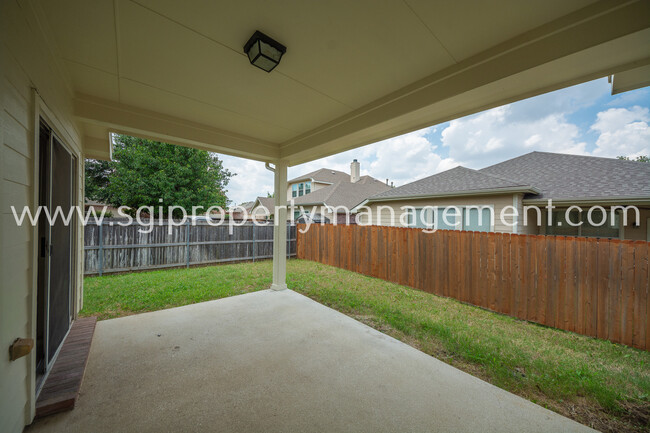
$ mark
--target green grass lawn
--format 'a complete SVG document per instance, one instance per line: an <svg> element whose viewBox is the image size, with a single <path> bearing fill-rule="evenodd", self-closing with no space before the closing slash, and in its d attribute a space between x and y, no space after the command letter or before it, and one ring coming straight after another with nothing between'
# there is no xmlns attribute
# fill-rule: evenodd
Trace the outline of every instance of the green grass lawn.
<svg viewBox="0 0 650 433"><path fill-rule="evenodd" d="M378 279L308 261L292 260L288 262L288 284L291 289L366 323L456 367L564 415L603 431L648 431L650 411L650 353L620 345L526 322ZM270 260L261 262L86 278L84 285L84 307L81 316L95 315L102 319L173 307L265 289L270 286L272 269Z"/></svg>

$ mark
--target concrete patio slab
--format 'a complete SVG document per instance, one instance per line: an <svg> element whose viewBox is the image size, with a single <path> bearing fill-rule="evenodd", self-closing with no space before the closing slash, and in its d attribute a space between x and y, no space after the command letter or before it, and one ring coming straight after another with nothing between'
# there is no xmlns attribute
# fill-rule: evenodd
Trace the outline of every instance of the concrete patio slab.
<svg viewBox="0 0 650 433"><path fill-rule="evenodd" d="M258 292L199 304L98 322L81 394L75 410L38 421L26 430L30 432L170 432L203 431L226 432L585 432L593 430L471 376L365 325L290 290Z"/></svg>

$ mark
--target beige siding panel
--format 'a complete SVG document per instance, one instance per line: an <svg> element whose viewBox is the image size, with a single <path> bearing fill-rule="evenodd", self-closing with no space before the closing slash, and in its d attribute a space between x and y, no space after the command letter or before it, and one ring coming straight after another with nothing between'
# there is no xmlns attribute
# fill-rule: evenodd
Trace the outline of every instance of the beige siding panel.
<svg viewBox="0 0 650 433"><path fill-rule="evenodd" d="M1 214L9 214L13 215L11 206L15 206L16 213L20 216L25 206L31 206L32 198L32 191L30 186L22 185L11 182L7 182L3 181L0 185L0 190L2 197L0 197L0 204L2 204L0 211Z"/></svg>
<svg viewBox="0 0 650 433"><path fill-rule="evenodd" d="M372 210L372 224L378 225L395 226L404 226L400 220L405 211L400 208L407 206L417 207L436 206L441 207L456 206L460 207L467 206L493 206L495 217L494 229L498 232L503 232L512 233L512 227L506 224L500 223L500 214L503 208L513 205L513 194L504 194L500 195L478 196L449 197L432 199L389 201L378 203L373 203L367 206ZM512 218L506 218L506 222L512 223Z"/></svg>
<svg viewBox="0 0 650 433"><path fill-rule="evenodd" d="M0 57L2 58L4 67L4 79L11 83L25 101L31 101L32 97L31 82L17 62L15 58L8 48L4 39L0 45Z"/></svg>
<svg viewBox="0 0 650 433"><path fill-rule="evenodd" d="M17 152L11 148L4 146L2 150L4 154L3 172L2 174L4 179L13 182L23 185L31 185L32 181L32 168L33 160Z"/></svg>
<svg viewBox="0 0 650 433"><path fill-rule="evenodd" d="M7 267L12 269L12 272L5 275L3 275L3 281L8 283L11 282L16 283L20 282L22 284L26 282L23 275L14 279L14 274L21 273L25 271L31 270L30 264L31 258L31 242L22 242L20 243L15 243L8 248L3 248L0 256ZM10 222L7 218L3 218L1 223L6 224ZM16 225L12 223L15 230ZM22 298L22 294L19 298Z"/></svg>
<svg viewBox="0 0 650 433"><path fill-rule="evenodd" d="M31 112L32 112L28 103L19 93L15 86L3 77L2 80L2 94L3 104L5 111L26 129L29 129Z"/></svg>
<svg viewBox="0 0 650 433"><path fill-rule="evenodd" d="M25 357L13 362L9 361L8 356L3 356L0 362L0 368L3 372L3 376L2 391L11 390L11 393L4 392L0 393L0 406L2 409L2 417L0 417L0 431L9 433L18 432L22 432L24 425L23 416L25 403L27 400L27 388L25 384L27 380L27 372L29 368L29 357ZM4 347L8 347L13 340L11 335L7 335L8 339L3 332L0 342Z"/></svg>
<svg viewBox="0 0 650 433"><path fill-rule="evenodd" d="M7 290L12 287L29 287L30 275L31 270L28 266L32 247L26 243L13 245L9 248L3 243L1 258L3 269L11 269L11 272L3 272L3 288L0 292L0 310L3 314L2 327L0 327L0 346L5 348L9 347L15 338L29 336L30 332L28 318L30 314L31 305L28 292L24 290ZM8 356L1 356L0 361L0 369L3 373L0 384L0 405L3 415L0 419L0 432L22 431L27 395L26 381L30 365L28 356L13 362L9 361ZM10 326L4 321L8 319L12 320ZM5 239L3 234L0 239ZM4 219L3 224L8 223ZM5 416L9 414L14 416Z"/></svg>
<svg viewBox="0 0 650 433"><path fill-rule="evenodd" d="M29 130L19 123L15 118L5 111L4 110L1 114L3 118L4 129L4 144L27 158L32 158L32 149L30 144L31 140Z"/></svg>
<svg viewBox="0 0 650 433"><path fill-rule="evenodd" d="M18 226L15 221L13 214L2 214L0 219L2 236L3 241L2 250L3 251L16 245L19 245L26 242L31 242L32 225L28 221L24 221L22 225ZM9 266L7 269L13 271ZM9 275L9 271L4 275ZM3 269L4 267L5 263L3 263Z"/></svg>
<svg viewBox="0 0 650 433"><path fill-rule="evenodd" d="M633 226L634 215L633 211L628 214L628 225L624 229L624 239L633 240L643 240L650 241L647 237L648 231L648 218L650 218L650 209L639 209L640 219L639 226Z"/></svg>
<svg viewBox="0 0 650 433"><path fill-rule="evenodd" d="M537 221L538 219L538 214L536 210L532 209L527 209L525 215L525 220L522 216L520 228L520 234L527 234L536 235L541 233L540 228ZM522 215L524 215L523 213L525 205L522 208ZM545 220L541 219L540 221L542 222Z"/></svg>
<svg viewBox="0 0 650 433"><path fill-rule="evenodd" d="M28 100L32 103L31 87L35 87L49 108L63 127L65 134L70 135L62 137L68 144L80 153L81 149L80 134L73 115L72 102L72 89L62 64L57 66L46 42L40 39L40 30L31 29L23 10L14 2L3 2L2 14L0 14L0 28L9 53L9 63L13 63L19 69L5 75L7 78L11 77L13 85L17 88L21 88L20 93L29 95ZM32 112L30 106L26 116L28 126Z"/></svg>

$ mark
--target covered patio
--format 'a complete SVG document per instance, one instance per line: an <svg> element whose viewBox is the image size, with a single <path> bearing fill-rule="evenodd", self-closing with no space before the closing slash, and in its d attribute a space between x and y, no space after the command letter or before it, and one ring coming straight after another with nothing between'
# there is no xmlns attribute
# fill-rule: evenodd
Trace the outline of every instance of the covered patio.
<svg viewBox="0 0 650 433"><path fill-rule="evenodd" d="M276 291L268 290L219 300L99 322L97 328L80 397L74 410L37 421L27 431L32 432L199 431L264 432L479 432L588 432L593 430L476 378L291 290Z"/></svg>
<svg viewBox="0 0 650 433"><path fill-rule="evenodd" d="M67 333L83 305L83 230L78 219L67 228L16 224L10 206L31 209L58 204L84 206L84 158L111 159L113 132L262 161L275 172L274 197L277 206L286 205L288 167L522 99L605 76L613 76L613 93L645 86L650 68L650 1L598 1L501 0L468 2L392 1L271 1L9 0L0 2L0 156L3 228L0 232L0 344L17 356L0 358L0 431L19 432L35 418L37 396ZM78 408L35 425L33 431L115 431L115 426L136 431L199 430L203 428L248 431L310 430L315 431L479 431L579 431L585 428L469 376L286 289L286 225L278 223L274 230L272 291L99 323ZM258 29L287 47L280 64L269 74L251 65L242 47ZM280 209L275 220L284 221L287 209Z"/></svg>

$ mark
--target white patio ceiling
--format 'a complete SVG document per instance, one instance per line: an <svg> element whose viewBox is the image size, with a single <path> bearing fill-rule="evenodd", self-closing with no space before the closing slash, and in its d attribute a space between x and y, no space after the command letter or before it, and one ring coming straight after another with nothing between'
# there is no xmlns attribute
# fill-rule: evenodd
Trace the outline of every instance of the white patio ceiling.
<svg viewBox="0 0 650 433"><path fill-rule="evenodd" d="M650 64L650 4L647 0L620 2L577 0L493 0L489 1L371 0L281 1L141 0L43 0L32 3L43 32L75 99L75 114L83 126L86 155L105 158L108 154L108 131L118 131L265 161L283 159L293 165L540 93ZM280 65L270 75L250 65L242 47L254 30L263 31L288 47Z"/></svg>

